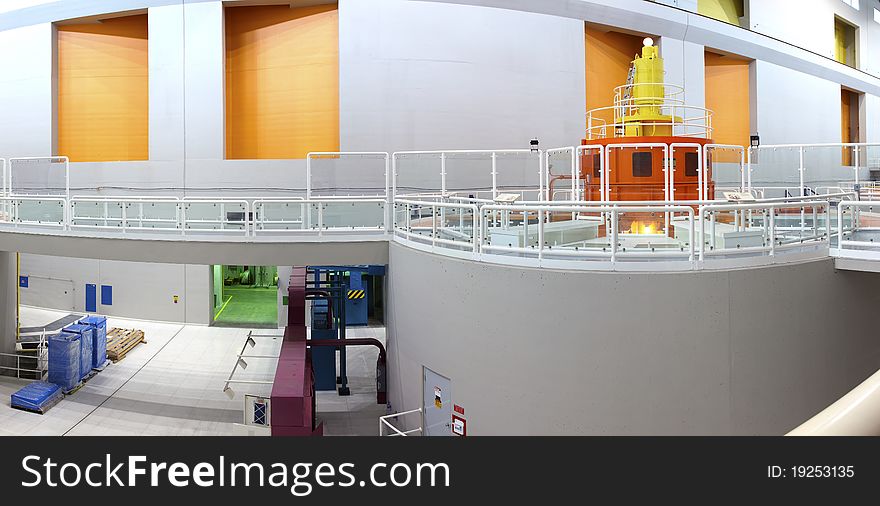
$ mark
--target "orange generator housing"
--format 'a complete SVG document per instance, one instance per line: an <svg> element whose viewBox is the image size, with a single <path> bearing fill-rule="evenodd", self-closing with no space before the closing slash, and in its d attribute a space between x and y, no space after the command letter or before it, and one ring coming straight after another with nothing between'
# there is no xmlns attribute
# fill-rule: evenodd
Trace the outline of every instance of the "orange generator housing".
<svg viewBox="0 0 880 506"><path fill-rule="evenodd" d="M607 201L666 201L666 173L664 169L665 159L663 147L611 147L607 159L608 191ZM668 200L700 200L699 181L700 159L697 147L676 147L672 153L673 191ZM602 201L600 168L601 164L599 148L584 151L582 156L580 178L584 181L585 201ZM601 145L603 150L610 144L658 143L669 145L673 143L699 144L701 152L703 146L712 143L712 139L678 136L672 137L642 136L638 137L622 137L582 140L582 145ZM706 200L714 200L714 184L711 172L711 160L706 160Z"/></svg>

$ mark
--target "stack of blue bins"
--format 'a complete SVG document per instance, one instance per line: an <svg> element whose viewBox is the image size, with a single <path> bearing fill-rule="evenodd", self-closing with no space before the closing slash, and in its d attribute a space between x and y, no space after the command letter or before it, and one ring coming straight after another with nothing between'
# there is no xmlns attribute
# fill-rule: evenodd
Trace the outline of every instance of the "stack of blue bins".
<svg viewBox="0 0 880 506"><path fill-rule="evenodd" d="M79 384L82 377L80 364L82 355L81 335L63 332L56 335L48 336L48 381L59 386L65 393L74 390Z"/></svg>
<svg viewBox="0 0 880 506"><path fill-rule="evenodd" d="M80 320L79 323L90 326L93 330L92 353L92 368L101 370L107 361L107 328L106 317L102 316L89 316Z"/></svg>
<svg viewBox="0 0 880 506"><path fill-rule="evenodd" d="M86 379L91 373L94 367L92 350L93 346L94 336L93 338L94 331L91 326L77 323L67 326L62 331L62 333L75 334L80 336L81 351L80 370L80 379Z"/></svg>

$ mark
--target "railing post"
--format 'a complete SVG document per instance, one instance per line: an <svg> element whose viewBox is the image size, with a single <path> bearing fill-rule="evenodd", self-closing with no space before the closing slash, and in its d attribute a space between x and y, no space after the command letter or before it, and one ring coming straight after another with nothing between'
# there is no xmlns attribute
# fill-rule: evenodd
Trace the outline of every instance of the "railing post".
<svg viewBox="0 0 880 506"><path fill-rule="evenodd" d="M825 217L826 239L828 242L830 249L831 241L831 232L832 234L830 215L830 201L826 202L825 211Z"/></svg>
<svg viewBox="0 0 880 506"><path fill-rule="evenodd" d="M476 205L472 204L471 211L472 209L472 245L474 254L478 254L482 245L482 220L478 216L479 211Z"/></svg>
<svg viewBox="0 0 880 506"><path fill-rule="evenodd" d="M770 205L769 208L770 216L769 229L770 241L770 245L769 256L775 256L775 245L776 238L775 227L775 223L776 205Z"/></svg>
<svg viewBox="0 0 880 506"><path fill-rule="evenodd" d="M581 200L580 199L577 193L577 185L579 173L578 172L578 162L579 158L577 155L577 150L573 147L571 150L571 169L572 173L571 190L571 199L575 201ZM549 166L548 171L549 173Z"/></svg>
<svg viewBox="0 0 880 506"><path fill-rule="evenodd" d="M689 260L692 264L692 268L697 269L695 254L695 233L694 212L692 208L688 206L687 210L687 214L689 222Z"/></svg>
<svg viewBox="0 0 880 506"><path fill-rule="evenodd" d="M860 150L858 145L853 146L854 152L854 180L856 185L858 185L860 181L859 173L860 159Z"/></svg>
<svg viewBox="0 0 880 506"><path fill-rule="evenodd" d="M185 235L186 227L186 204L178 199L176 202L177 213L177 217L179 221L179 225L181 228L181 235Z"/></svg>
<svg viewBox="0 0 880 506"><path fill-rule="evenodd" d="M705 259L705 247L706 243L705 232L705 217L704 219L705 207L703 206L698 206L699 214L699 227L700 237L699 260L702 263ZM695 242L696 238L692 237L691 243Z"/></svg>
<svg viewBox="0 0 880 506"><path fill-rule="evenodd" d="M493 201L497 196L497 153L493 151L491 155L492 171L492 193Z"/></svg>
<svg viewBox="0 0 880 506"><path fill-rule="evenodd" d="M744 177L747 184L748 191L752 191L752 150L753 148L749 147L747 151L747 155L746 168ZM759 148L754 148L756 150Z"/></svg>
<svg viewBox="0 0 880 506"><path fill-rule="evenodd" d="M799 185L800 183L799 196L801 197L805 196L806 189L805 185L805 181L804 152L804 146L799 146Z"/></svg>
<svg viewBox="0 0 880 506"><path fill-rule="evenodd" d="M717 248L716 241L716 213L713 209L710 213L710 246L713 251Z"/></svg>
<svg viewBox="0 0 880 506"><path fill-rule="evenodd" d="M538 222L538 241L539 245L538 256L539 264L543 257L544 241L544 211L541 207L539 211ZM527 223L524 227L525 230L527 230Z"/></svg>
<svg viewBox="0 0 880 506"><path fill-rule="evenodd" d="M610 213L611 219L611 262L613 266L616 261L617 252L618 232L618 211L616 206L613 206Z"/></svg>
<svg viewBox="0 0 880 506"><path fill-rule="evenodd" d="M435 203L431 203L432 219L432 232L431 236L432 240L432 248L436 250L436 237L438 232L437 229L437 213L438 209Z"/></svg>
<svg viewBox="0 0 880 506"><path fill-rule="evenodd" d="M441 195L445 195L447 191L447 177L446 164L447 160L445 151L440 154L441 166Z"/></svg>

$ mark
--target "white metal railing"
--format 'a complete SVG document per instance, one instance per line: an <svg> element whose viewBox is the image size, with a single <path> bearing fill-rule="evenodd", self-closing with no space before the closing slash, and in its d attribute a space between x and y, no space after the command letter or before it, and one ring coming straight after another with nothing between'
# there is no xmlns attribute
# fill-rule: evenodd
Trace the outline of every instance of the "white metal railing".
<svg viewBox="0 0 880 506"><path fill-rule="evenodd" d="M70 197L70 169L68 156L51 156L49 157L13 157L6 160L5 181L5 195L41 195ZM32 187L16 188L15 168L22 165L29 166L28 175L32 178L43 178L46 188L42 191L38 188ZM49 168L45 168L45 173L41 175L34 167L39 163L48 164ZM52 164L63 164L63 173L59 175L57 170L51 171ZM51 187L50 180L57 181L58 187ZM50 171L55 174L50 177Z"/></svg>
<svg viewBox="0 0 880 506"><path fill-rule="evenodd" d="M371 158L380 160L382 169L381 177L370 176L361 164L355 169L334 168L332 178L344 181L348 184L356 177L372 186L377 181L381 181L381 189L364 184L361 188L355 187L346 188L343 197L375 197L388 198L391 194L389 190L390 176L390 154L385 152L311 152L306 155L306 180L307 184L306 193L307 199L340 196L338 182L332 189L334 195L315 195L315 191L321 191L322 187L316 188L315 173L315 162L319 160L335 160L344 165L344 161L353 159L359 161ZM324 191L332 191L329 187ZM322 169L317 169L320 174Z"/></svg>
<svg viewBox="0 0 880 506"><path fill-rule="evenodd" d="M434 186L433 191L443 194L458 190L459 181L457 177L450 181L450 170L457 160L477 157L468 161L481 166L483 173L468 169L467 191L483 191L491 194L490 199L494 199L500 192L521 191L525 188L537 188L540 193L544 193L544 164L545 158L542 150L520 149L499 149L497 150L450 150L428 151L400 151L392 154L391 189L394 196L408 197L412 195L398 192L402 161L406 159L420 159L436 162L436 177L429 178ZM519 161L529 164L531 156L534 157L532 170L535 178L534 182L519 181L517 185L509 185L499 179L501 172L498 166L509 157L520 157ZM474 185L476 174L487 184L483 186ZM424 176L419 176L421 181Z"/></svg>
<svg viewBox="0 0 880 506"><path fill-rule="evenodd" d="M394 216L394 231L396 235L436 247L441 246L477 252L479 247L479 223L478 208L476 204L425 202L402 199L396 199L395 203ZM428 214L423 214L426 209Z"/></svg>
<svg viewBox="0 0 880 506"><path fill-rule="evenodd" d="M385 233L387 224L387 200L379 198L331 198L327 199L259 199L253 202L253 235L297 233L312 233L320 236L326 233L349 233L354 232Z"/></svg>
<svg viewBox="0 0 880 506"><path fill-rule="evenodd" d="M129 234L218 235L234 240L251 240L258 236L286 237L364 234L385 238L386 234L442 252L511 262L604 259L613 264L632 259L684 261L699 269L703 262L720 258L766 256L839 240L835 252L873 249L873 239L858 236L880 231L866 205L850 200L880 198L880 184L862 182L850 167L842 180L813 184L811 148L838 155L837 150L852 147L856 170L861 166L859 152L880 145L854 144L785 145L745 149L736 145L686 143L609 143L547 149L413 151L393 153L371 152L310 153L307 165L307 193L314 193L313 172L336 169L315 165L321 160L349 160L356 169L362 160L373 159L376 172L364 181L376 181L379 195L264 198L24 195L16 194L10 179L4 176L4 194L0 199L0 227ZM663 195L659 201L610 201L609 160L614 149L663 150ZM707 199L714 161L724 149L732 154L725 162L732 188L754 194L759 200L740 204ZM792 184L753 186L753 173L761 172L763 150L787 150L792 174L800 174ZM698 200L677 200L674 190L680 177L672 160L681 149L697 153ZM412 169L399 164L411 158L419 160L416 169L433 181L425 191L414 194L400 191L398 177ZM4 174L8 177L11 163L49 164L69 181L69 165L64 157L0 159ZM580 231L596 227L596 238L566 244L559 230L567 222ZM645 234L635 233L628 227L639 212L657 215ZM600 159L590 182L585 179L583 159L592 154ZM726 247L730 230L760 240L758 244L730 241L736 247ZM515 246L493 242L491 235L511 234L522 233ZM466 170L477 168L474 188L460 188ZM842 201L837 220L828 219L829 202ZM501 193L517 193L515 204L497 202ZM587 201L586 184L601 197L599 201ZM633 236L645 236L646 243L634 247Z"/></svg>
<svg viewBox="0 0 880 506"><path fill-rule="evenodd" d="M836 222L836 256L873 259L880 260L880 202L872 201L846 201L838 203ZM846 220L848 211L849 220Z"/></svg>
<svg viewBox="0 0 880 506"><path fill-rule="evenodd" d="M379 418L379 436L391 436L404 437L412 435L417 435L421 436L423 431L421 424L422 418L421 420L422 408L386 415ZM416 414L419 414L419 424L417 428L406 430L402 430L398 428L393 424L391 422L403 417Z"/></svg>
<svg viewBox="0 0 880 506"><path fill-rule="evenodd" d="M134 231L177 232L185 230L182 226L182 209L181 200L176 197L129 197L72 197L69 202L70 229L117 230L126 233Z"/></svg>
<svg viewBox="0 0 880 506"><path fill-rule="evenodd" d="M691 206L673 205L650 206L608 204L604 205L483 205L480 210L480 222L481 252L491 254L516 254L537 259L540 263L545 257L564 258L602 259L614 263L627 258L653 256L658 259L669 258L685 258L691 263L695 260L695 252L693 241L683 244L678 252L649 246L645 249L627 248L621 242L620 218L629 213L660 214L667 223L676 215L684 215L691 238L694 230L694 210ZM547 229L558 223L552 215L557 213L570 214L594 220L596 228L604 226L606 230L605 241L598 244L564 247L564 244L552 244L547 239ZM511 215L522 215L522 228L517 228L517 245L500 245L491 243L493 233L510 229ZM535 224L529 224L531 215L535 215ZM531 226L535 229L533 235L530 230ZM576 219L571 222L585 221ZM533 237L535 242L529 242Z"/></svg>
<svg viewBox="0 0 880 506"><path fill-rule="evenodd" d="M798 201L789 203L769 202L759 202L744 204L715 204L700 207L699 218L699 259L703 262L708 256L733 254L740 256L755 254L774 256L782 250L803 246L805 244L829 244L832 232L830 214L830 203L826 201ZM720 216L726 213L729 219L727 224L733 233L733 244L720 245L718 229ZM780 220L782 211L789 211L788 215L794 223L785 223ZM757 232L752 236L752 240L745 239L740 235L747 230Z"/></svg>
<svg viewBox="0 0 880 506"><path fill-rule="evenodd" d="M21 226L45 228L65 228L67 221L67 210L66 199L62 197L14 196L0 197L0 223L7 223L16 228Z"/></svg>
<svg viewBox="0 0 880 506"><path fill-rule="evenodd" d="M19 351L15 353L0 353L0 370L11 371L15 372L15 377L19 379L24 375L28 379L35 379L40 380L45 376L48 371L48 349L45 329L41 333L34 353L28 353L23 351ZM26 367L22 367L22 360L31 361L35 363L36 368ZM12 366L3 365L2 361L11 359L16 364Z"/></svg>
<svg viewBox="0 0 880 506"><path fill-rule="evenodd" d="M418 247L429 247L434 251L486 261L519 264L529 260L541 265L557 265L558 261L580 261L579 267L600 268L596 261L607 263L608 267L651 264L660 269L699 269L724 260L745 259L757 264L776 261L778 255L793 252L816 256L826 255L835 224L830 215L831 201L805 197L736 204L714 201L671 202L612 202L588 204L583 202L528 202L505 204L460 201L396 199L395 204L393 230L396 238Z"/></svg>
<svg viewBox="0 0 880 506"><path fill-rule="evenodd" d="M747 159L746 184L748 188L756 187L789 189L793 187L802 194L815 186L824 186L859 185L867 174L871 152L880 152L880 143L815 143L813 144L782 144L753 146L747 149Z"/></svg>
<svg viewBox="0 0 880 506"><path fill-rule="evenodd" d="M657 127L668 129L668 135L699 138L712 138L712 111L704 107L689 105L684 102L684 87L666 83L638 83L618 86L614 90L613 105L589 110L586 115L587 121L586 136L587 140L593 140L614 137L650 135L655 134ZM657 116L666 120L637 120L642 109L652 109ZM653 96L649 94L662 90L662 96ZM611 122L606 118L610 116Z"/></svg>
<svg viewBox="0 0 880 506"><path fill-rule="evenodd" d="M186 236L208 234L247 238L252 236L295 232L323 235L329 233L385 234L388 227L387 200L382 198L260 199L235 199L121 196L117 197L76 196L69 199L61 197L8 196L0 198L0 223L17 227L38 227L75 231L118 232L122 234L168 233Z"/></svg>

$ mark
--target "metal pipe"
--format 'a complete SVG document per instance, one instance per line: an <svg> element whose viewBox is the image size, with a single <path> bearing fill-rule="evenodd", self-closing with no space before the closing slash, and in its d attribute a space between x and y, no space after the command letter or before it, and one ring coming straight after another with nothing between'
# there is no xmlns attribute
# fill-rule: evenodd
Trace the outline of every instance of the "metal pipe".
<svg viewBox="0 0 880 506"><path fill-rule="evenodd" d="M340 356L344 358L344 351L347 346L376 346L379 350L379 354L377 360L377 404L387 404L387 374L386 370L387 360L387 355L384 345L378 340L374 338L354 338L348 339L344 338L337 340L316 340L306 339L306 345L314 347L332 347L337 348L340 352ZM345 381L344 375L342 380Z"/></svg>

